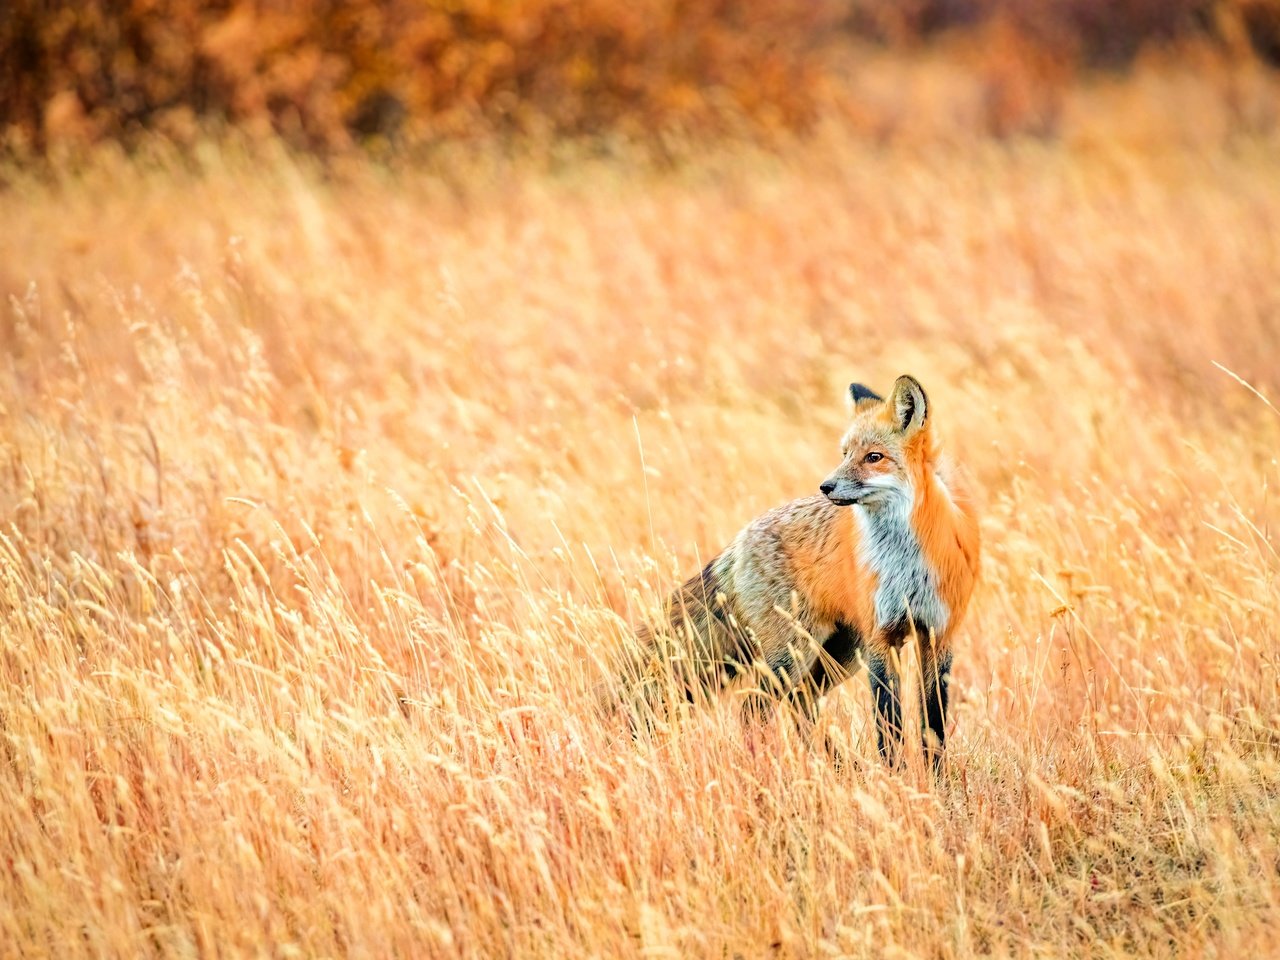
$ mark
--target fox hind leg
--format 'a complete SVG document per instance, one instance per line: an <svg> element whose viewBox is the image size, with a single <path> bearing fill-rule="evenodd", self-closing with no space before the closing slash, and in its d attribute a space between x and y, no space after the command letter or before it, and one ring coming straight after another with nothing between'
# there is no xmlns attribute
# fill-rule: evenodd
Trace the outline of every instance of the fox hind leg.
<svg viewBox="0 0 1280 960"><path fill-rule="evenodd" d="M856 669L858 656L862 643L861 635L854 627L838 621L834 629L823 644L806 677L788 696L789 705L810 736L816 723L822 696L849 678ZM839 747L827 736L824 740L825 749L837 767L844 766L845 759Z"/></svg>
<svg viewBox="0 0 1280 960"><path fill-rule="evenodd" d="M856 663L861 644L861 636L855 628L837 621L834 629L823 643L821 649L813 659L806 676L788 693L788 702L799 715L812 722L816 719L821 697L847 679L856 669Z"/></svg>
<svg viewBox="0 0 1280 960"><path fill-rule="evenodd" d="M799 642L755 665L756 682L746 691L743 706L743 719L756 724L765 722L771 717L780 702L792 703L794 698L801 696L817 652L801 649Z"/></svg>
<svg viewBox="0 0 1280 960"><path fill-rule="evenodd" d="M799 724L803 737L810 739L815 729L822 696L846 680L855 671L862 640L860 633L850 625L837 622L820 646L812 640L802 651L794 643L789 650L789 659L768 664L768 672L759 685L749 694L744 711L746 719L756 722L769 718L778 703L784 703ZM844 759L840 750L829 738L824 738L824 746L837 766L843 765Z"/></svg>
<svg viewBox="0 0 1280 960"><path fill-rule="evenodd" d="M765 721L771 716L779 703L786 703L811 722L817 708L817 700L825 686L815 677L823 658L824 643L817 638L830 636L830 628L799 619L785 619L774 614L773 639L756 647L762 652L768 650L754 665L755 682L746 695L743 707L744 719L756 722Z"/></svg>

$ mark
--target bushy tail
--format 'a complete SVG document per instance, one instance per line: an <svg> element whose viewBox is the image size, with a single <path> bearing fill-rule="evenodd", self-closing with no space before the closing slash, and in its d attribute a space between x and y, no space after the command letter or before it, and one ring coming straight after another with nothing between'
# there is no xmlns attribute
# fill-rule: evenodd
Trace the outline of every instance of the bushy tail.
<svg viewBox="0 0 1280 960"><path fill-rule="evenodd" d="M696 701L720 689L754 659L754 654L734 612L732 586L725 579L721 554L669 597L661 614L651 622L639 625L617 689L605 695L612 708L628 708L633 722L647 725L664 713L667 705L676 700Z"/></svg>

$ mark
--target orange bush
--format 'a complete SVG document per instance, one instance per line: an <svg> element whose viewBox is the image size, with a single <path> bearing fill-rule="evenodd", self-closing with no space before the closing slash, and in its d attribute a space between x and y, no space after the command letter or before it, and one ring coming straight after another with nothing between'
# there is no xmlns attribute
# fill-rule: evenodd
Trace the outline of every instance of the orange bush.
<svg viewBox="0 0 1280 960"><path fill-rule="evenodd" d="M54 140L128 133L143 124L181 135L197 117L278 130L296 141L323 146L341 144L353 135L392 134L407 126L420 136L454 134L481 128L581 132L614 125L637 128L712 124L739 117L766 124L801 125L813 116L824 76L819 53L837 18L833 0L645 0L641 2L541 0L397 0L386 4L341 0L318 3L198 2L191 0L91 0L75 9L50 14L35 0L18 0L0 24L0 89L9 126L39 148Z"/></svg>
<svg viewBox="0 0 1280 960"><path fill-rule="evenodd" d="M1230 53L1280 58L1280 0L912 0L435 0L319 0L94 0L54 10L38 0L9 0L0 16L0 127L9 143L43 150L52 142L124 137L152 128L182 142L194 138L202 124L228 123L252 131L279 131L295 144L330 148L372 136L430 139L490 131L583 134L615 129L633 133L673 130L714 134L731 127L803 129L820 114L837 82L847 76L849 40L855 36L893 43L913 42L946 28L967 27L979 43L991 23L1004 23L1023 50L1001 55L991 83L990 126L994 131L1052 129L1056 107L1046 91L1061 78L1027 87L1020 77L1041 77L1043 64L1115 64L1129 59L1145 42L1201 35L1221 41Z"/></svg>

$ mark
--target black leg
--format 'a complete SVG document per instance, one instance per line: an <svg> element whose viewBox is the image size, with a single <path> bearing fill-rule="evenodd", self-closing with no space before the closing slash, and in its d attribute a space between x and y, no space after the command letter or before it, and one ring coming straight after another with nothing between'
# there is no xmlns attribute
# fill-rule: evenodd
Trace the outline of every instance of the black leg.
<svg viewBox="0 0 1280 960"><path fill-rule="evenodd" d="M794 710L810 722L816 720L819 699L831 689L843 682L856 670L856 657L861 645L861 638L856 629L838 622L836 628L823 644L821 651L815 658L807 676L789 695L789 701Z"/></svg>
<svg viewBox="0 0 1280 960"><path fill-rule="evenodd" d="M891 766L897 765L902 737L900 686L899 671L886 655L874 654L868 658L868 672L875 710L879 751L883 760Z"/></svg>
<svg viewBox="0 0 1280 960"><path fill-rule="evenodd" d="M808 736L816 724L821 698L842 679L847 676L840 667L830 664L823 664L820 657L807 676L786 693L786 703Z"/></svg>
<svg viewBox="0 0 1280 960"><path fill-rule="evenodd" d="M804 666L796 650L789 649L771 657L762 664L757 663L755 684L745 695L742 704L742 717L745 722L757 725L765 723L772 717L779 702L784 700L789 701L795 696L805 674Z"/></svg>
<svg viewBox="0 0 1280 960"><path fill-rule="evenodd" d="M944 756L946 732L946 716L948 708L950 676L952 664L951 650L938 650L930 648L922 651L921 691L922 703L922 733L925 755L931 762L935 772L940 770Z"/></svg>
<svg viewBox="0 0 1280 960"><path fill-rule="evenodd" d="M816 725L821 698L830 690L848 678L854 669L856 656L861 644L861 638L856 629L838 622L836 627L814 657L807 674L786 692L786 702L806 741L811 739ZM824 737L824 746L836 769L842 768L845 762L841 749L828 737Z"/></svg>

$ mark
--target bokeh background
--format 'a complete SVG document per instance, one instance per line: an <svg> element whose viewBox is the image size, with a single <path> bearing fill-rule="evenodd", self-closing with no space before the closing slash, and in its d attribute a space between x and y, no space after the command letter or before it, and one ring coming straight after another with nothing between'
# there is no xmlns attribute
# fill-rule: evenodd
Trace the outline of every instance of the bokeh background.
<svg viewBox="0 0 1280 960"><path fill-rule="evenodd" d="M537 136L768 133L809 130L822 119L838 116L874 137L894 137L924 106L908 87L922 85L914 74L884 76L876 67L888 50L918 60L940 50L956 69L933 87L961 83L944 107L966 113L960 128L1000 136L1061 134L1066 90L1084 74L1109 78L1164 69L1213 78L1236 124L1274 124L1252 100L1248 67L1280 60L1280 6L1272 0L855 0L581 0L392 0L388 2L202 2L147 0L62 5L13 0L0 15L0 114L10 146L35 149L107 138L134 139L148 129L188 144L206 130L230 125L259 134L273 131L299 147L335 148L382 138L409 142L515 133Z"/></svg>

